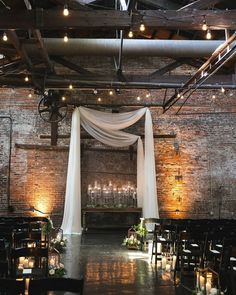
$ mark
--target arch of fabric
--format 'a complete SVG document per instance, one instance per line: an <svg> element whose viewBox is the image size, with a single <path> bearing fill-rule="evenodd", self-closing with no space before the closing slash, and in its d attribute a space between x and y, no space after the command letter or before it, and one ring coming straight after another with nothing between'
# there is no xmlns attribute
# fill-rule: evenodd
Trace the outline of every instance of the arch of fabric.
<svg viewBox="0 0 236 295"><path fill-rule="evenodd" d="M104 144L115 147L123 147L131 145L137 142L137 199L138 207L142 207L143 211L143 217L148 218L159 218L157 198L156 180L155 161L153 135L153 131L151 114L148 108L144 108L137 110L118 114L103 112L83 107L80 107L75 109L72 115L72 120L70 144L68 165L64 212L62 226L61 226L65 234L77 234L81 233L81 179L80 156L80 125L93 137ZM141 137L136 135L125 132L121 130L130 126L137 122L145 114L145 150L143 150L143 145Z"/></svg>

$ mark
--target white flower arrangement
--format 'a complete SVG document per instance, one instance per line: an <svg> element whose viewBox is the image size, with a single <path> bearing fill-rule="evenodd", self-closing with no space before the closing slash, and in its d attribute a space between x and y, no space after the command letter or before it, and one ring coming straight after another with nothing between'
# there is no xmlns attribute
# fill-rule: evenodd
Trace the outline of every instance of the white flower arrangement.
<svg viewBox="0 0 236 295"><path fill-rule="evenodd" d="M64 266L65 265L61 263L58 265L54 265L56 266L49 265L49 276L60 277L64 276L66 274L66 270Z"/></svg>
<svg viewBox="0 0 236 295"><path fill-rule="evenodd" d="M65 239L60 239L54 238L56 239L52 239L50 243L50 245L51 247L56 249L57 251L61 253L65 251L67 246L67 241L66 237Z"/></svg>

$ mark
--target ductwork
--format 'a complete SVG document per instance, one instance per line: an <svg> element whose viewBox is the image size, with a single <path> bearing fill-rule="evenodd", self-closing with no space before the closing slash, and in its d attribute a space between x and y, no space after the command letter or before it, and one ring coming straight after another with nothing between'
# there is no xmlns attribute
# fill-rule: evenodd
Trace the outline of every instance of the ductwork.
<svg viewBox="0 0 236 295"><path fill-rule="evenodd" d="M193 57L197 58L210 56L218 46L225 41L205 40L157 40L123 39L123 56L127 56L131 57L138 56L144 56L179 57ZM50 55L73 56L118 56L119 52L120 44L120 39L70 39L66 44L62 38L45 38L44 43L47 50ZM26 44L26 50L32 55L37 49L31 44Z"/></svg>

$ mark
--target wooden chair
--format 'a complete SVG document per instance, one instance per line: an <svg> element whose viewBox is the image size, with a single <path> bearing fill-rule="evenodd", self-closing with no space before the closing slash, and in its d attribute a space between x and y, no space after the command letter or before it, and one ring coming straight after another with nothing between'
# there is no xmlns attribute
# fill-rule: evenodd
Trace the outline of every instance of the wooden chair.
<svg viewBox="0 0 236 295"><path fill-rule="evenodd" d="M60 278L44 278L40 279L35 279L30 280L29 289L29 295L38 295L44 293L48 291L63 291L72 292L81 295L83 294L84 279Z"/></svg>
<svg viewBox="0 0 236 295"><path fill-rule="evenodd" d="M22 295L25 294L25 284L24 280L18 280L6 278L0 278L0 295L2 294L6 295L5 294L9 295L22 294Z"/></svg>

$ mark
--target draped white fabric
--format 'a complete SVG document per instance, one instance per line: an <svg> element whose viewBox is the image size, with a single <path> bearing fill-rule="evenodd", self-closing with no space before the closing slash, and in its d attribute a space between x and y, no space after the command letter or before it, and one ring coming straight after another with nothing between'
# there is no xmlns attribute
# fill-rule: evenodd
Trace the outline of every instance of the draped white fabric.
<svg viewBox="0 0 236 295"><path fill-rule="evenodd" d="M116 147L124 147L138 142L137 151L137 194L138 206L143 208L143 217L159 217L157 200L156 183L155 162L153 136L151 113L147 108L143 108L136 111L115 114L103 112L82 107L74 111L72 118L72 125L69 159L67 181L65 205L62 227L63 231L68 234L76 232L81 233L81 223L78 223L78 218L74 218L75 210L80 219L80 207L77 207L81 197L80 187L80 137L78 140L78 133L80 135L80 130L72 130L80 127L78 122L81 121L81 124L86 131L95 138L104 144ZM146 112L145 129L145 157L143 151L143 143L139 136L128 133L120 130L130 126L137 122ZM74 170L70 165L76 166ZM75 140L72 137L76 134ZM76 187L74 189L70 187Z"/></svg>

